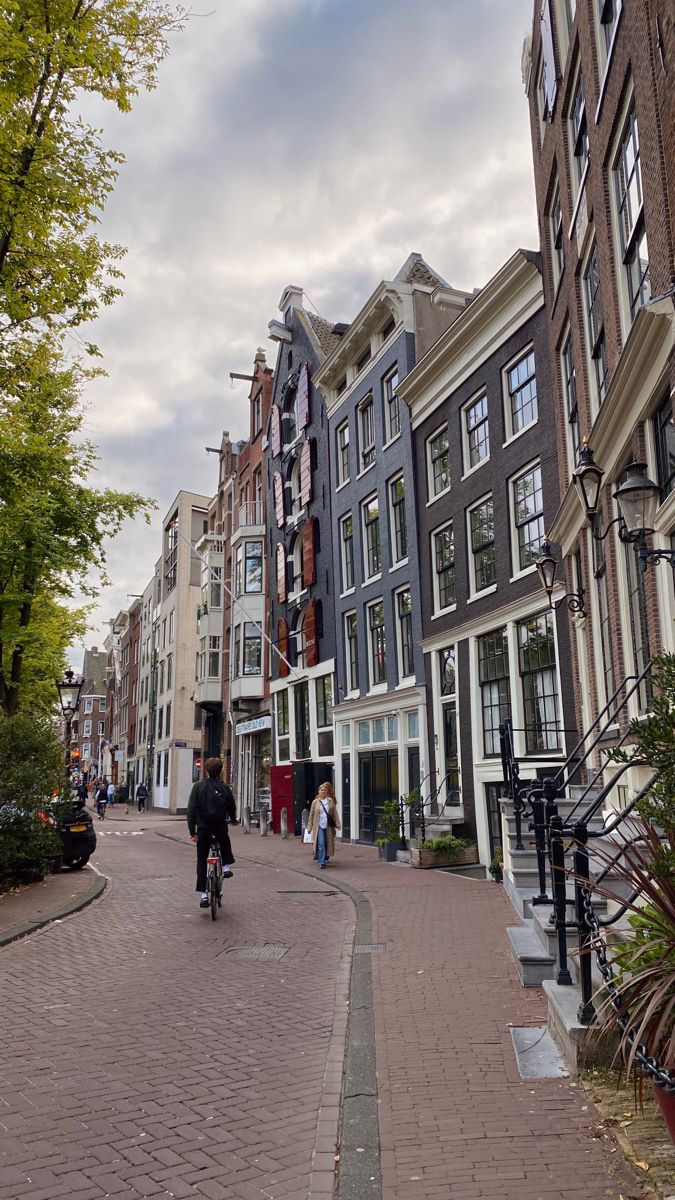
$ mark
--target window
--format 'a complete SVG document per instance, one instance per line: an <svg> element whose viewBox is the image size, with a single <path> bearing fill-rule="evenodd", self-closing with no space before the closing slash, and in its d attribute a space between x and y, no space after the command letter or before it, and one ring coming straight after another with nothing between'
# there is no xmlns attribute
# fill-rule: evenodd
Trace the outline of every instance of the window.
<svg viewBox="0 0 675 1200"><path fill-rule="evenodd" d="M156 769L155 782L156 786L160 786L161 774L162 756L161 752L157 754L156 763Z"/></svg>
<svg viewBox="0 0 675 1200"><path fill-rule="evenodd" d="M254 398L252 407L253 409L252 415L253 419L253 435L254 437L262 431L262 388Z"/></svg>
<svg viewBox="0 0 675 1200"><path fill-rule="evenodd" d="M400 433L400 421L399 402L397 392L399 377L397 368L384 377L383 383L384 415L385 439L388 442Z"/></svg>
<svg viewBox="0 0 675 1200"><path fill-rule="evenodd" d="M534 355L533 350L529 350L513 365L507 369L506 376L509 404L508 415L512 434L516 434L537 420L538 416L537 390Z"/></svg>
<svg viewBox="0 0 675 1200"><path fill-rule="evenodd" d="M216 635L210 635L209 641L208 676L211 678L217 678L220 674L220 636Z"/></svg>
<svg viewBox="0 0 675 1200"><path fill-rule="evenodd" d="M484 753L486 757L498 756L500 751L499 724L511 715L509 676L509 663L507 629L503 627L478 638L478 657L483 723Z"/></svg>
<svg viewBox="0 0 675 1200"><path fill-rule="evenodd" d="M524 570L530 567L540 555L542 542L544 538L543 495L541 476L541 468L537 465L519 476L513 483L514 507L518 549L518 569Z"/></svg>
<svg viewBox="0 0 675 1200"><path fill-rule="evenodd" d="M157 736L158 740L163 738L163 723L164 711L161 707L158 712L157 731Z"/></svg>
<svg viewBox="0 0 675 1200"><path fill-rule="evenodd" d="M463 429L465 470L469 470L488 459L490 454L489 439L487 396L483 395L469 403L463 411Z"/></svg>
<svg viewBox="0 0 675 1200"><path fill-rule="evenodd" d="M166 550L164 562L164 596L168 595L176 585L177 577L178 533L177 523L178 515L177 510L165 529Z"/></svg>
<svg viewBox="0 0 675 1200"><path fill-rule="evenodd" d="M435 570L435 606L437 610L442 610L456 603L455 579L454 532L452 522L432 535Z"/></svg>
<svg viewBox="0 0 675 1200"><path fill-rule="evenodd" d="M106 710L107 701L106 697L100 697L99 700L99 713L104 713Z"/></svg>
<svg viewBox="0 0 675 1200"><path fill-rule="evenodd" d="M570 129L570 138L573 155L573 176L575 180L574 192L577 193L584 177L588 162L589 152L585 101L582 75L580 71L575 86L569 117Z"/></svg>
<svg viewBox="0 0 675 1200"><path fill-rule="evenodd" d="M297 434L296 407L296 393L292 392L290 397L290 401L282 414L283 444L288 445L293 443Z"/></svg>
<svg viewBox="0 0 675 1200"><path fill-rule="evenodd" d="M307 681L293 687L294 699L295 737L295 750L296 758L301 759L309 758L311 753L310 744L309 688Z"/></svg>
<svg viewBox="0 0 675 1200"><path fill-rule="evenodd" d="M233 589L236 596L241 596L243 584L243 548L240 544L236 549L234 559L233 583L234 587Z"/></svg>
<svg viewBox="0 0 675 1200"><path fill-rule="evenodd" d="M237 678L240 672L241 654L241 625L236 625L234 631L233 654L231 668L231 678Z"/></svg>
<svg viewBox="0 0 675 1200"><path fill-rule="evenodd" d="M622 8L622 0L598 0L600 15L600 22L603 35L604 49L604 56L606 61L609 56Z"/></svg>
<svg viewBox="0 0 675 1200"><path fill-rule="evenodd" d="M655 415L654 420L654 426L657 466L657 477L659 485L661 503L669 496L675 487L675 428L673 422L673 402L668 396Z"/></svg>
<svg viewBox="0 0 675 1200"><path fill-rule="evenodd" d="M383 328L381 332L382 342L387 341L386 340L394 330L396 326L396 321L394 317L391 317L387 322Z"/></svg>
<svg viewBox="0 0 675 1200"><path fill-rule="evenodd" d="M638 676L645 669L650 658L650 650L644 589L636 543L624 543L624 551L630 622L630 645L626 645L626 658L629 663L629 668ZM651 690L649 679L642 681L637 692L637 699L640 713L646 712L651 700Z"/></svg>
<svg viewBox="0 0 675 1200"><path fill-rule="evenodd" d="M353 589L354 585L353 540L353 522L351 512L341 519L340 526L341 567L342 575L342 592Z"/></svg>
<svg viewBox="0 0 675 1200"><path fill-rule="evenodd" d="M261 541L247 542L245 544L244 567L244 574L245 592L250 593L262 593L263 575L263 545Z"/></svg>
<svg viewBox="0 0 675 1200"><path fill-rule="evenodd" d="M98 736L101 737L104 735L105 730L105 726L103 720L98 722L97 730Z"/></svg>
<svg viewBox="0 0 675 1200"><path fill-rule="evenodd" d="M86 697L84 701L84 710L83 710L85 714L89 713L90 715L93 711L93 697Z"/></svg>
<svg viewBox="0 0 675 1200"><path fill-rule="evenodd" d="M399 562L407 557L407 533L405 503L405 487L402 475L390 483L389 487L391 518L390 522L392 537L392 558L395 563Z"/></svg>
<svg viewBox="0 0 675 1200"><path fill-rule="evenodd" d="M338 487L348 481L350 477L349 460L349 425L346 420L336 430L337 471Z"/></svg>
<svg viewBox="0 0 675 1200"><path fill-rule="evenodd" d="M168 750L164 752L163 761L163 784L165 787L168 786L169 778L169 764L170 756Z"/></svg>
<svg viewBox="0 0 675 1200"><path fill-rule="evenodd" d="M168 641L170 645L174 642L175 634L175 610L172 609L169 615L169 626Z"/></svg>
<svg viewBox="0 0 675 1200"><path fill-rule="evenodd" d="M165 709L165 737L169 738L171 730L171 711L172 707L171 702L168 702Z"/></svg>
<svg viewBox="0 0 675 1200"><path fill-rule="evenodd" d="M554 288L556 288L564 270L564 242L562 212L559 186L556 181L549 214L549 218L551 245L551 254Z"/></svg>
<svg viewBox="0 0 675 1200"><path fill-rule="evenodd" d="M159 677L158 690L159 694L163 694L165 686L165 660L161 660L159 664Z"/></svg>
<svg viewBox="0 0 675 1200"><path fill-rule="evenodd" d="M571 471L575 468L578 458L580 443L576 375L573 353L571 333L568 332L561 354L561 369L567 421L569 458Z"/></svg>
<svg viewBox="0 0 675 1200"><path fill-rule="evenodd" d="M166 648L167 640L167 631L168 619L165 617L162 622L162 637L161 648L164 649Z"/></svg>
<svg viewBox="0 0 675 1200"><path fill-rule="evenodd" d="M359 428L359 438L361 457L361 470L365 469L375 461L375 439L373 398L371 394L358 410Z"/></svg>
<svg viewBox="0 0 675 1200"><path fill-rule="evenodd" d="M479 592L494 585L496 581L496 568L493 501L491 496L469 511L469 516L471 549L473 560L473 575L474 591Z"/></svg>
<svg viewBox="0 0 675 1200"><path fill-rule="evenodd" d="M244 627L243 672L244 676L260 675L262 668L262 635L256 625L252 623L246 623Z"/></svg>
<svg viewBox="0 0 675 1200"><path fill-rule="evenodd" d="M196 657L196 678L198 682L202 682L206 677L207 638L206 635L200 638L199 645L199 650Z"/></svg>
<svg viewBox="0 0 675 1200"><path fill-rule="evenodd" d="M455 647L451 646L446 648L439 652L440 686L441 696L455 695Z"/></svg>
<svg viewBox="0 0 675 1200"><path fill-rule="evenodd" d="M449 646L439 652L439 663L443 740L443 781L439 790L441 794L445 783L445 794L443 798L446 804L457 805L461 802L457 726L455 655L455 646Z"/></svg>
<svg viewBox="0 0 675 1200"><path fill-rule="evenodd" d="M607 582L607 569L605 553L605 542L594 537L592 541L593 553L593 572L595 581L598 612L599 645L601 660L602 679L604 687L604 699L605 705L614 694L615 688L614 666L611 648L611 628L609 610Z"/></svg>
<svg viewBox="0 0 675 1200"><path fill-rule="evenodd" d="M171 690L173 674L173 654L168 654L166 661L166 689L167 691Z"/></svg>
<svg viewBox="0 0 675 1200"><path fill-rule="evenodd" d="M519 661L524 705L526 753L557 750L560 745L558 710L558 695L553 613L547 612L520 622L517 627L518 633Z"/></svg>
<svg viewBox="0 0 675 1200"><path fill-rule="evenodd" d="M262 469L259 465L253 472L253 493L256 506L256 521L263 523L264 517L262 510Z"/></svg>
<svg viewBox="0 0 675 1200"><path fill-rule="evenodd" d="M400 673L402 678L414 676L413 638L412 631L412 608L411 591L409 587L396 593L396 601L399 641L400 665Z"/></svg>
<svg viewBox="0 0 675 1200"><path fill-rule="evenodd" d="M342 394L346 391L347 385L347 381L346 376L343 376L341 380L337 383L336 392L338 396Z"/></svg>
<svg viewBox="0 0 675 1200"><path fill-rule="evenodd" d="M83 737L91 737L92 733L92 720L84 720L83 725Z"/></svg>
<svg viewBox="0 0 675 1200"><path fill-rule="evenodd" d="M332 679L330 675L317 678L316 683L317 726L321 727L332 726Z"/></svg>
<svg viewBox="0 0 675 1200"><path fill-rule="evenodd" d="M287 759L289 756L290 747L289 734L289 711L288 690L277 692L276 701L276 720L278 755L280 759Z"/></svg>
<svg viewBox="0 0 675 1200"><path fill-rule="evenodd" d="M448 430L445 426L428 441L428 465L429 499L432 499L450 487Z"/></svg>
<svg viewBox="0 0 675 1200"><path fill-rule="evenodd" d="M364 564L366 579L371 578L380 572L381 566L379 517L378 497L375 496L364 502L362 506L364 537L365 560Z"/></svg>
<svg viewBox="0 0 675 1200"><path fill-rule="evenodd" d="M85 762L90 759L91 755L91 747L90 743L83 743L82 752L82 756Z"/></svg>
<svg viewBox="0 0 675 1200"><path fill-rule="evenodd" d="M318 752L320 756L327 757L333 755L332 704L332 679L331 675L318 678L316 684L317 723L318 729L317 738Z"/></svg>
<svg viewBox="0 0 675 1200"><path fill-rule="evenodd" d="M631 317L633 321L639 309L651 299L648 250L644 223L641 166L637 121L634 109L630 110L613 170L616 190L620 233L620 246L624 267Z"/></svg>
<svg viewBox="0 0 675 1200"><path fill-rule="evenodd" d="M594 366L596 390L599 403L603 401L606 392L608 377L608 370L597 251L597 247L594 242L584 273L584 292L590 353Z"/></svg>
<svg viewBox="0 0 675 1200"><path fill-rule="evenodd" d="M345 615L345 652L347 688L348 692L359 692L359 674L357 628L357 616L354 611Z"/></svg>
<svg viewBox="0 0 675 1200"><path fill-rule="evenodd" d="M369 344L361 355L356 364L357 373L363 369L371 359L371 348Z"/></svg>
<svg viewBox="0 0 675 1200"><path fill-rule="evenodd" d="M210 568L210 608L219 609L222 607L222 567L219 566Z"/></svg>
<svg viewBox="0 0 675 1200"><path fill-rule="evenodd" d="M381 599L368 607L368 619L370 642L370 663L371 685L377 685L386 682L386 648L384 614L384 604Z"/></svg>

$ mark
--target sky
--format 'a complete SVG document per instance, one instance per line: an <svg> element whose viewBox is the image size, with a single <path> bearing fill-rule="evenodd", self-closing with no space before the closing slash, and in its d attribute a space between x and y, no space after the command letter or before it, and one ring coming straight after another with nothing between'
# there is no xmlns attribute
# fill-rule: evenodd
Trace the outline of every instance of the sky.
<svg viewBox="0 0 675 1200"><path fill-rule="evenodd" d="M484 284L517 247L537 247L537 231L527 103L521 77L522 44L532 22L532 0L275 0L207 0L173 39L155 91L141 96L130 115L108 106L93 114L106 143L127 157L98 231L103 237L126 245L124 296L96 322L91 334L102 350L107 377L87 388L85 431L100 449L96 485L138 490L159 504L149 527L140 518L128 523L107 550L111 585L100 593L85 643L100 645L112 618L146 587L160 551L162 519L180 488L210 495L216 490L218 461L203 448L218 445L224 429L237 441L248 433L248 384L230 384L229 372L250 373L259 345L273 367L277 351L266 332L287 283L303 286L307 303L330 321L351 321L381 279L392 279L411 251L418 251L451 285L469 290ZM81 668L82 647L75 647L71 661Z"/></svg>

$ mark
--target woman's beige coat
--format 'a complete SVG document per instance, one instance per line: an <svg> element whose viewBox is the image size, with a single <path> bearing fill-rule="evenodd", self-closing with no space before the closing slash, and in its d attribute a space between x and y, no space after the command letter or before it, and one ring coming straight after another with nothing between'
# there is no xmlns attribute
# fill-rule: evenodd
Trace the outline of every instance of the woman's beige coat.
<svg viewBox="0 0 675 1200"><path fill-rule="evenodd" d="M312 835L313 857L317 858L317 842L322 800L328 812L334 817L337 829L341 829L341 824L335 800L324 797L320 799L317 795L312 803L307 828ZM327 854L331 859L334 853L335 831L329 824L327 831Z"/></svg>

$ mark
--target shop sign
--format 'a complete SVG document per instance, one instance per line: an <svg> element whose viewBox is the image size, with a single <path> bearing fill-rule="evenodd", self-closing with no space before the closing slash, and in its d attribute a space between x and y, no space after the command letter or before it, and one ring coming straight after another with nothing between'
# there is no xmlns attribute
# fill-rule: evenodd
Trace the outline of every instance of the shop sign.
<svg viewBox="0 0 675 1200"><path fill-rule="evenodd" d="M264 730L271 729L272 725L272 719L270 714L239 723L235 726L235 732L237 736L256 732Z"/></svg>

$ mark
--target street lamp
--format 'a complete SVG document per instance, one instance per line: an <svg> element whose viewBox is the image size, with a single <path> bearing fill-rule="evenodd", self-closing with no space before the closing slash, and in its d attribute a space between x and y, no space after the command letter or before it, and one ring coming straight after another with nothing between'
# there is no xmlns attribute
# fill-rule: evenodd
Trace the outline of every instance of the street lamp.
<svg viewBox="0 0 675 1200"><path fill-rule="evenodd" d="M552 610L557 610L565 600L568 610L574 613L579 613L582 617L586 616L584 605L584 589L580 585L578 592L566 593L554 602L552 596L558 564L558 559L553 555L550 541L545 537L541 545L541 553L535 564L542 586L546 593Z"/></svg>
<svg viewBox="0 0 675 1200"><path fill-rule="evenodd" d="M82 676L76 676L70 668L66 671L63 680L55 681L58 692L65 725L65 741L66 747L65 756L66 778L70 783L71 743L71 728L73 719L79 707L81 693L84 681Z"/></svg>

